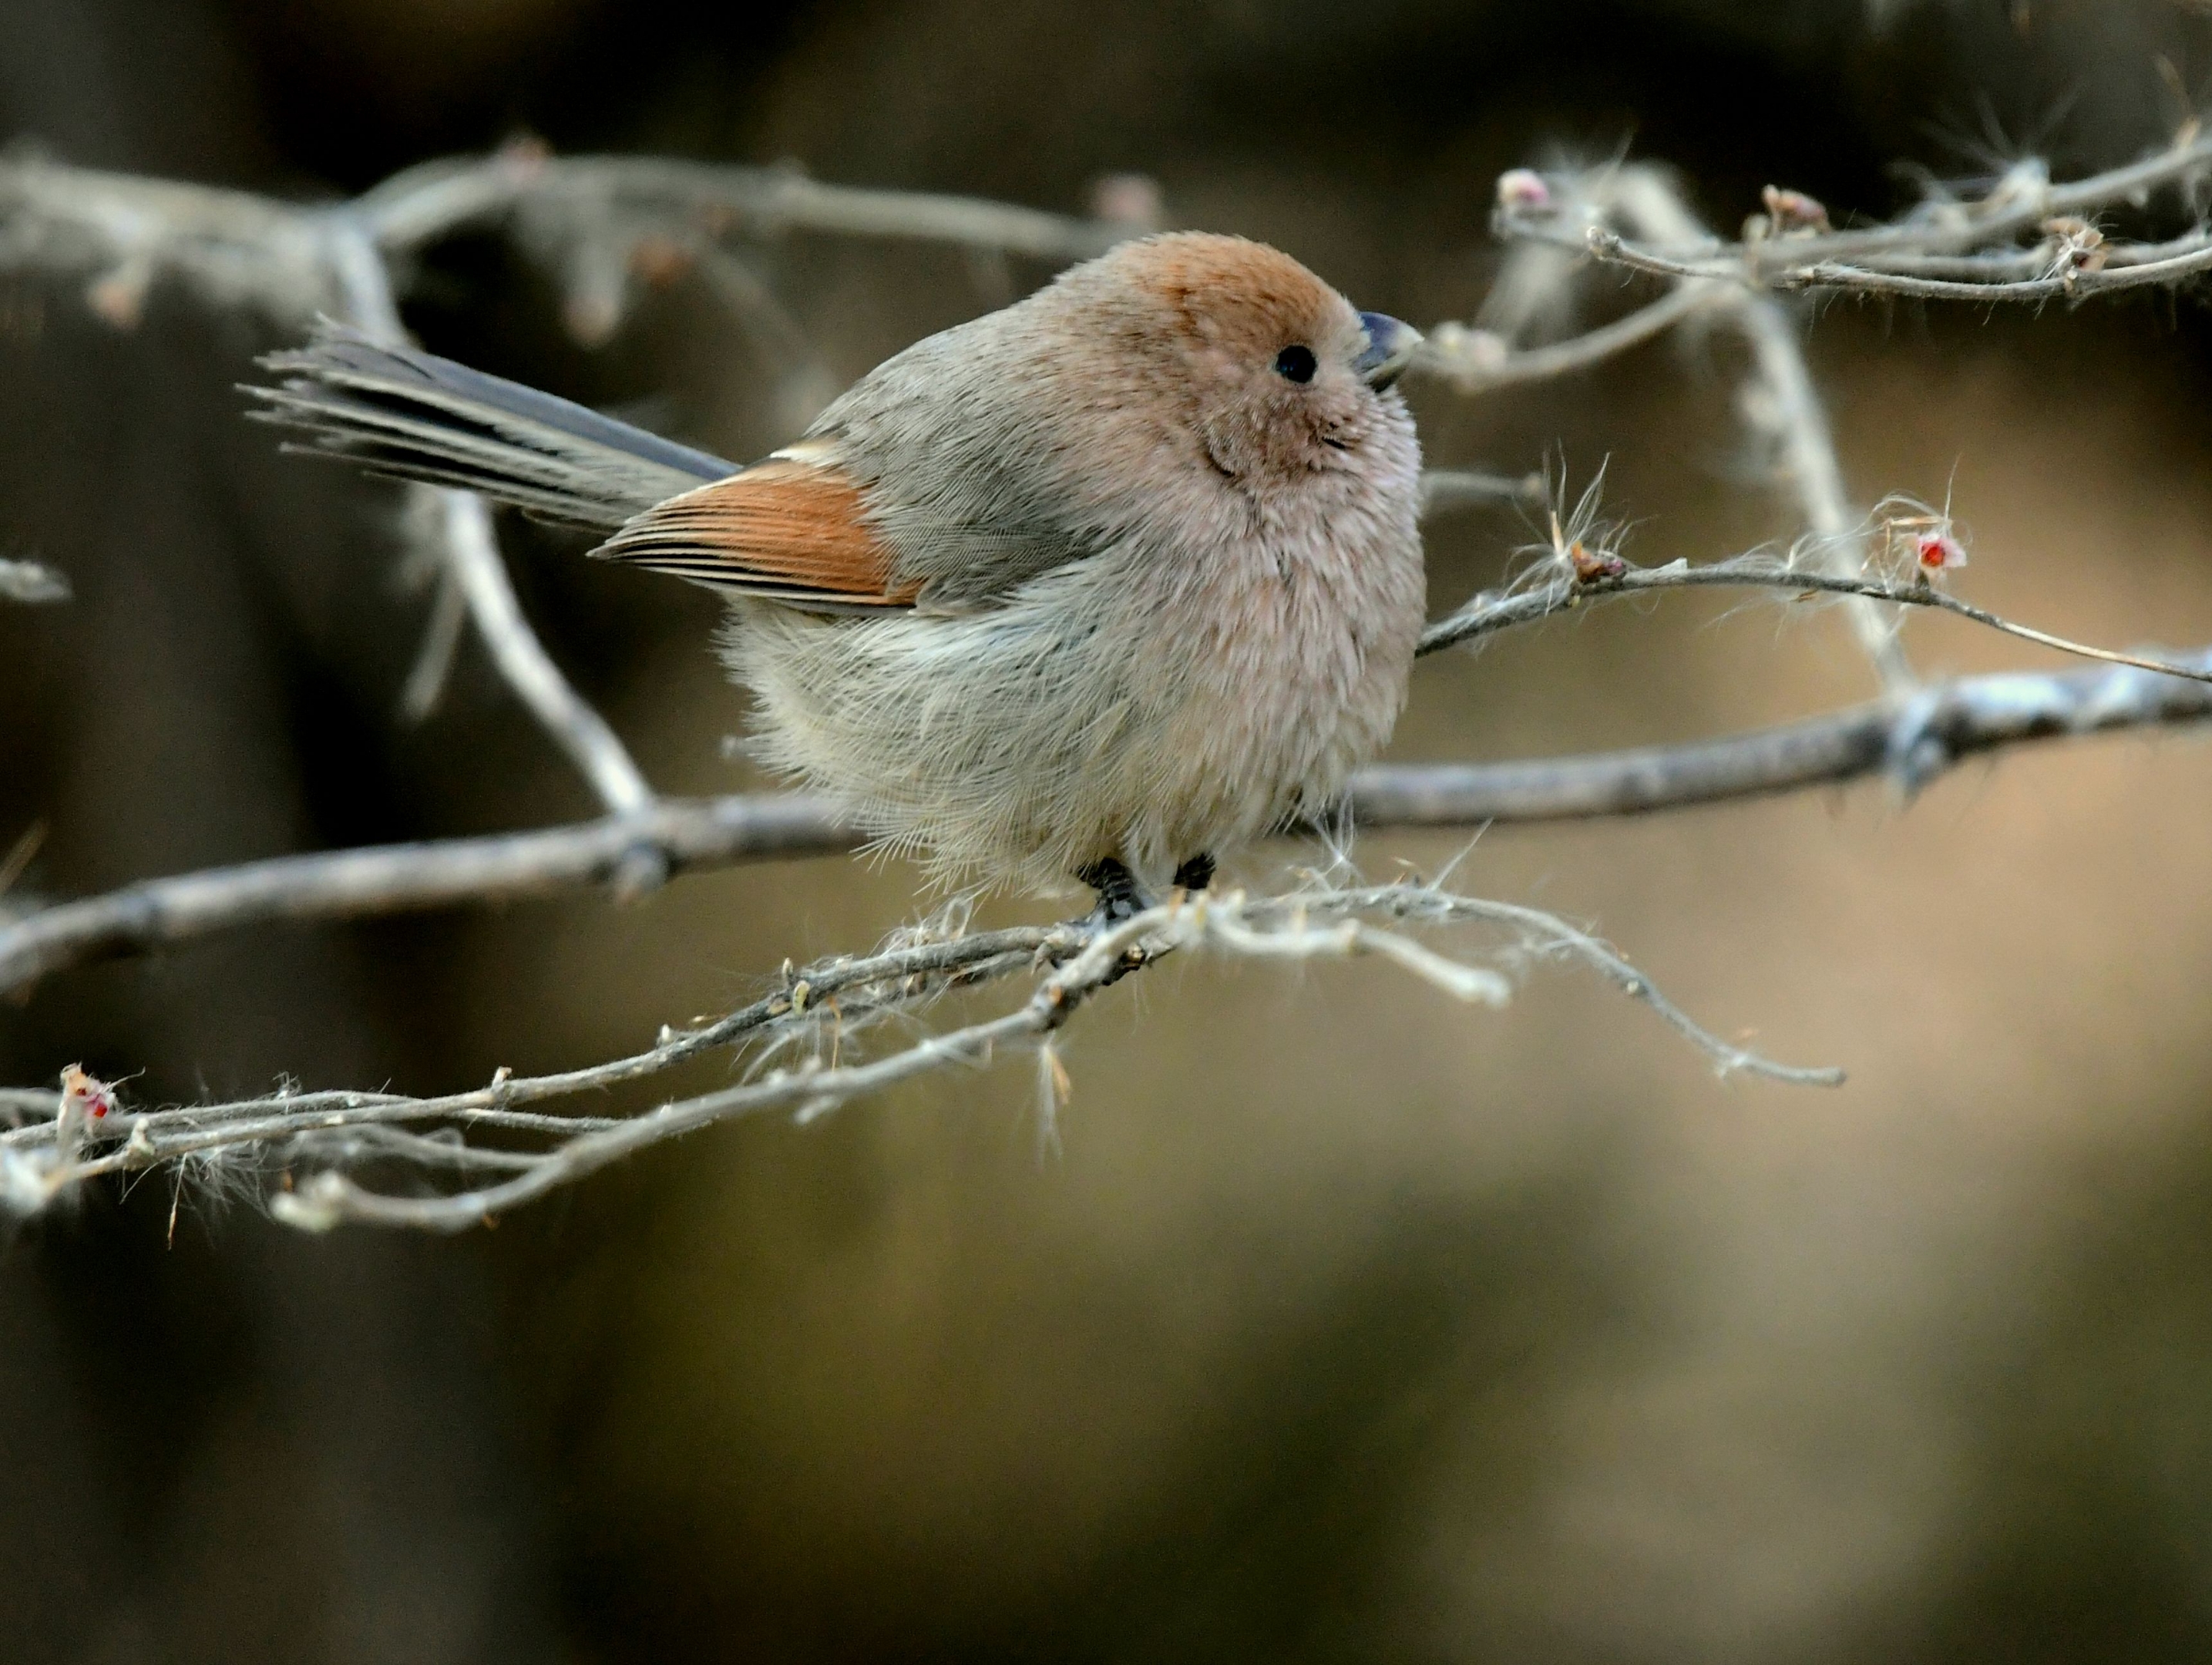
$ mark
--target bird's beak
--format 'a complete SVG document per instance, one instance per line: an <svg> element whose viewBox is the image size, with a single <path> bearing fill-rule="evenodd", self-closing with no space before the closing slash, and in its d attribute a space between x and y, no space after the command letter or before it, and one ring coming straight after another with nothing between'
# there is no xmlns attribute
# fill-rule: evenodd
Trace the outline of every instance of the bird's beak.
<svg viewBox="0 0 2212 1665"><path fill-rule="evenodd" d="M1354 361L1354 368L1370 386L1379 392L1390 387L1410 363L1423 338L1421 333L1400 320L1383 314L1363 312L1359 315L1370 344Z"/></svg>

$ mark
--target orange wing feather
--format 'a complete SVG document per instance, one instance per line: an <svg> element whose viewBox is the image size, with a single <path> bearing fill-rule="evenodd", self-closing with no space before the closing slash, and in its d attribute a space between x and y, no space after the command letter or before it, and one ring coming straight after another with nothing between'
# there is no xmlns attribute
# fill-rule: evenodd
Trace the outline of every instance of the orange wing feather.
<svg viewBox="0 0 2212 1665"><path fill-rule="evenodd" d="M896 580L894 555L866 522L863 495L847 476L833 467L789 458L772 458L738 474L671 499L637 516L592 553L596 556L677 575L711 586L801 604L875 608L911 606L921 586Z"/></svg>

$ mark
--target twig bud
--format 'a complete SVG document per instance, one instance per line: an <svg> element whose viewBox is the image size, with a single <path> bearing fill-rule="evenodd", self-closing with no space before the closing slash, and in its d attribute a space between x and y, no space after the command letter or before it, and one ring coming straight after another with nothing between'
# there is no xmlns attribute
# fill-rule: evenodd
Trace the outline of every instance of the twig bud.
<svg viewBox="0 0 2212 1665"><path fill-rule="evenodd" d="M1541 213L1551 211L1557 204L1547 181L1536 171L1524 167L1511 169L1500 175L1496 185L1497 206L1506 212Z"/></svg>
<svg viewBox="0 0 2212 1665"><path fill-rule="evenodd" d="M1772 229L1778 233L1826 233L1832 229L1827 210L1820 201L1807 193L1769 185L1762 190L1762 199Z"/></svg>

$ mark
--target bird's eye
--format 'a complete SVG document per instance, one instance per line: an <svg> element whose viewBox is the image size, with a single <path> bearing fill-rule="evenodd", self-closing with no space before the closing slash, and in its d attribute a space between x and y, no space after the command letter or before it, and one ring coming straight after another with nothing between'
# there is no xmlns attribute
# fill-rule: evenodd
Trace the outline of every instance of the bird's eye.
<svg viewBox="0 0 2212 1665"><path fill-rule="evenodd" d="M1291 382L1303 385L1311 380L1317 369L1317 360L1311 349L1301 343L1285 347L1276 356L1273 367L1277 373Z"/></svg>

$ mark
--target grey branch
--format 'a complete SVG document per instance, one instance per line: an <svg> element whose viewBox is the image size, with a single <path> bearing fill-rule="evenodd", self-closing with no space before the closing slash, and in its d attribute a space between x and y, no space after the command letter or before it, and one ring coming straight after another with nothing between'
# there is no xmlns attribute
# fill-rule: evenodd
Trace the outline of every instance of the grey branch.
<svg viewBox="0 0 2212 1665"><path fill-rule="evenodd" d="M2002 674L1961 678L1790 726L1677 745L1522 763L1374 766L1356 776L1346 806L1356 828L1468 828L1638 814L1844 783L1884 774L1914 789L1959 761L2033 739L2197 723L2212 713L2212 653L2173 676L2131 666L2068 672ZM19 994L51 973L93 959L149 952L256 924L330 921L514 901L612 884L632 851L648 849L671 873L851 851L861 839L821 800L799 795L742 795L708 800L659 799L645 811L569 826L277 858L137 884L100 896L57 905L0 927L0 994Z"/></svg>
<svg viewBox="0 0 2212 1665"><path fill-rule="evenodd" d="M934 241L1000 251L1060 264L1086 258L1146 228L1118 221L1082 219L974 197L839 186L814 180L793 167L751 167L652 157L552 156L520 147L489 158L463 158L429 163L401 173L366 194L357 203L387 254L410 252L465 228L499 220L519 210L542 209L571 219L625 215L770 239L803 231L867 239Z"/></svg>
<svg viewBox="0 0 2212 1665"><path fill-rule="evenodd" d="M1838 289L1907 298L1991 302L2071 299L2134 288L2172 285L2212 269L2212 236L2200 230L2150 249L2115 251L2131 257L2087 266L2059 257L2031 256L1980 263L1966 261L1914 261L1911 266L1936 265L1963 276L1927 276L1921 269L1887 270L1827 260L1787 268L1765 280L1777 289ZM1589 248L1599 259L1651 275L1699 282L1741 276L1741 268L1723 260L1681 260L1632 244L1610 230L1594 228L1588 235ZM2045 268L2045 276L2008 280L1996 274L2022 263Z"/></svg>
<svg viewBox="0 0 2212 1665"><path fill-rule="evenodd" d="M1683 588L1752 587L1792 591L1802 600L1826 595L1896 606L1915 606L1945 611L2009 635L2075 656L2172 677L2212 683L2212 671L2190 663L2096 647L2023 625L1959 599L1930 581L1901 583L1808 570L1788 559L1753 554L1698 567L1680 561L1659 568L1622 568L1587 580L1565 573L1548 583L1505 594L1486 593L1424 631L1419 652L1432 653L1609 598Z"/></svg>
<svg viewBox="0 0 2212 1665"><path fill-rule="evenodd" d="M859 841L818 801L800 795L733 796L704 802L659 799L641 810L573 826L280 857L177 877L145 880L101 896L51 907L0 927L0 992L24 989L55 970L92 958L143 952L254 924L344 919L508 901L616 883L635 851L644 850L668 872L850 849Z"/></svg>
<svg viewBox="0 0 2212 1665"><path fill-rule="evenodd" d="M1542 507L1547 497L1547 480L1540 471L1516 477L1497 476L1474 471L1449 469L1425 471L1421 484L1421 511L1425 518L1480 506L1514 505L1532 508Z"/></svg>

